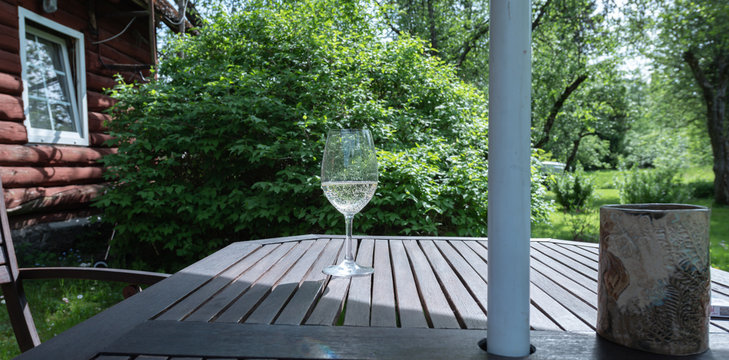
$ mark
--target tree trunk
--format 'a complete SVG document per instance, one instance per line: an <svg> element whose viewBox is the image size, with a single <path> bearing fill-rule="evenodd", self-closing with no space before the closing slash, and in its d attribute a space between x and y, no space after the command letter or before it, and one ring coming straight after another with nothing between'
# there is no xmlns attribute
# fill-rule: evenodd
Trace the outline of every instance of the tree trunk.
<svg viewBox="0 0 729 360"><path fill-rule="evenodd" d="M588 77L586 74L582 74L569 85L565 89L556 102L554 103L549 115L545 121L542 136L533 147L542 149L549 140L551 131L557 116L561 110L564 104L569 97Z"/></svg>
<svg viewBox="0 0 729 360"><path fill-rule="evenodd" d="M712 148L714 164L713 169L715 176L714 184L715 202L719 204L729 204L729 119L726 111L727 99L727 90L729 86L729 63L727 58L718 57L713 59L708 67L707 71L716 71L716 76L711 77L716 80L712 83L706 75L694 53L689 50L683 54L684 59L689 66L702 92L707 111L707 126Z"/></svg>
<svg viewBox="0 0 729 360"><path fill-rule="evenodd" d="M729 136L728 121L726 111L726 87L718 90L712 105L708 112L709 135L711 140L714 162L713 168L715 176L714 184L715 202L719 204L729 204Z"/></svg>
<svg viewBox="0 0 729 360"><path fill-rule="evenodd" d="M435 18L433 3L434 0L428 0L427 5L429 24L429 29L431 46L435 51L439 50L438 37Z"/></svg>

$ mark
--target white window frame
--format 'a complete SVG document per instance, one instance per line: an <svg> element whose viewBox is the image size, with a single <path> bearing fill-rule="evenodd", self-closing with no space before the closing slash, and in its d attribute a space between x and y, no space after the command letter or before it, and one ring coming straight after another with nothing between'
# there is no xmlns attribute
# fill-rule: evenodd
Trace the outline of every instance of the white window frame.
<svg viewBox="0 0 729 360"><path fill-rule="evenodd" d="M70 39L72 44L70 50L63 46L63 50L65 59L73 69L67 78L71 80L69 90L71 104L77 120L77 132L32 128L29 116L29 95L28 86L24 85L23 96L25 119L24 123L26 127L29 143L58 144L89 146L87 98L86 85L84 39L83 33L55 22L22 7L18 7L19 23L20 52L22 71L22 77L24 84L28 83L26 44L26 35L28 31L35 35L39 35L52 41L65 40L43 31L43 27L61 34L68 39ZM68 51L73 52L74 63L69 57ZM74 78L70 79L73 73Z"/></svg>

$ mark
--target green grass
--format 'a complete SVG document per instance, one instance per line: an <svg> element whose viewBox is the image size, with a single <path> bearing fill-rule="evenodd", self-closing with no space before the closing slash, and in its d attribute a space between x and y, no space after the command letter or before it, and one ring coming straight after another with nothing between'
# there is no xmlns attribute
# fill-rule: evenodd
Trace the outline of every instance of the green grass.
<svg viewBox="0 0 729 360"><path fill-rule="evenodd" d="M53 279L55 280L31 280L23 282L28 301L41 341L45 341L118 302L123 300L122 289L128 284L86 280ZM20 267L49 266L78 266L83 263L88 264L93 262L94 246L83 243L77 243L85 250L70 249L56 253L31 248L24 243L16 243L16 252ZM20 354L5 306L3 297L0 307L0 359L9 359Z"/></svg>
<svg viewBox="0 0 729 360"><path fill-rule="evenodd" d="M85 280L31 280L23 283L37 329L42 341L45 341L118 302L123 299L122 288L127 284L122 284ZM5 299L2 298L3 308L0 312L0 359L11 359L20 353L4 304Z"/></svg>
<svg viewBox="0 0 729 360"><path fill-rule="evenodd" d="M619 203L619 194L614 185L614 178L621 173L615 170L604 170L588 173L593 179L597 198L589 209L581 213L568 213L559 208L549 217L550 224L533 224L532 229L532 237L539 237L596 242L599 238L599 209L602 205ZM729 271L729 207L714 204L712 198L690 198L684 203L706 206L712 208L710 231L710 246L712 266L718 268ZM685 185L701 183L706 187L713 182L713 173L710 167L695 167L684 170L680 177ZM554 194L549 193L548 196L554 198Z"/></svg>

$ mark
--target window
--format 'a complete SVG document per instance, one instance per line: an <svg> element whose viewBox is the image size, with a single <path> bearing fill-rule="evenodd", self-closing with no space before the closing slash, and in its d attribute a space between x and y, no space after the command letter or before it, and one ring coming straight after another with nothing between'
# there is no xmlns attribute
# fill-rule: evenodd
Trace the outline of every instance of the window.
<svg viewBox="0 0 729 360"><path fill-rule="evenodd" d="M26 118L25 122L29 142L82 145L88 145L88 137L84 62L83 34L77 31L61 25L23 8L19 8L19 26L21 37L21 46L20 50L24 88L23 97Z"/></svg>

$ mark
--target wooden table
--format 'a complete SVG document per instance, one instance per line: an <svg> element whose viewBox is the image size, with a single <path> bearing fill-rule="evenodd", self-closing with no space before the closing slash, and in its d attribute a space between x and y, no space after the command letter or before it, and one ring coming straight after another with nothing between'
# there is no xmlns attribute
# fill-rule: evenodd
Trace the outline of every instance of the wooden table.
<svg viewBox="0 0 729 360"><path fill-rule="evenodd" d="M293 237L234 243L157 284L21 355L20 359L96 359L101 360L289 358L379 358L485 359L488 355L477 347L477 342L486 336L487 264L488 243L486 239L465 238L363 237L358 244L357 262L376 268L374 276L349 279L325 277L321 272L322 267L336 262L342 255L343 237L323 235ZM594 244L535 238L531 243L531 340L538 350L529 359L659 359L663 357L626 349L595 336L598 247ZM692 359L729 359L729 320L711 320L711 350ZM712 272L712 298L729 301L729 273L717 270Z"/></svg>

